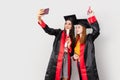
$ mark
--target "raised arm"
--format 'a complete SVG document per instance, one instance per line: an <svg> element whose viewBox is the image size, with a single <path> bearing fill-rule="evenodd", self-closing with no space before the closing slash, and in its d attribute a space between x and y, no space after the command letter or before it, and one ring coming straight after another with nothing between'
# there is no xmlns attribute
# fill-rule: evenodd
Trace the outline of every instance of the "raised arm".
<svg viewBox="0 0 120 80"><path fill-rule="evenodd" d="M100 30L99 25L95 16L94 17L94 12L92 11L90 7L89 8L87 13L89 17L88 16L88 21L91 26L91 27L93 30L91 34L92 34L92 37L93 41L97 38L100 33Z"/></svg>
<svg viewBox="0 0 120 80"><path fill-rule="evenodd" d="M40 9L38 12L38 17L37 15L38 19L38 24L42 27L45 32L51 35L55 35L56 36L61 30L60 29L56 29L50 28L48 26L42 19L42 17L44 13L44 9Z"/></svg>

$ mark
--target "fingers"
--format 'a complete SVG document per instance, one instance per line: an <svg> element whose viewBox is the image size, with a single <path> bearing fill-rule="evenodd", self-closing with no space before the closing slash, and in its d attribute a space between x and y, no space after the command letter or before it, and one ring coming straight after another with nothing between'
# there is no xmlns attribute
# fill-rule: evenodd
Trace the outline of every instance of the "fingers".
<svg viewBox="0 0 120 80"><path fill-rule="evenodd" d="M76 54L73 55L73 56L75 60L79 59L79 56Z"/></svg>
<svg viewBox="0 0 120 80"><path fill-rule="evenodd" d="M38 12L38 15L40 15L44 14L44 9L40 9Z"/></svg>
<svg viewBox="0 0 120 80"><path fill-rule="evenodd" d="M70 41L70 37L66 39L68 40L66 41Z"/></svg>
<svg viewBox="0 0 120 80"><path fill-rule="evenodd" d="M89 5L89 7L87 13L88 16L90 14L93 13L93 11Z"/></svg>
<svg viewBox="0 0 120 80"><path fill-rule="evenodd" d="M91 7L89 5L88 12L91 10Z"/></svg>
<svg viewBox="0 0 120 80"><path fill-rule="evenodd" d="M70 38L67 39L67 45L69 49L71 45L71 43L72 43Z"/></svg>
<svg viewBox="0 0 120 80"><path fill-rule="evenodd" d="M92 12L91 6L89 6L88 12Z"/></svg>
<svg viewBox="0 0 120 80"><path fill-rule="evenodd" d="M39 22L40 20L41 22L41 17L44 13L44 9L40 9L38 12L37 17Z"/></svg>
<svg viewBox="0 0 120 80"><path fill-rule="evenodd" d="M70 46L71 44L72 43L70 38L67 38L67 42Z"/></svg>
<svg viewBox="0 0 120 80"><path fill-rule="evenodd" d="M88 16L90 17L94 16L94 13L92 9L90 8L92 7L89 7L87 13Z"/></svg>
<svg viewBox="0 0 120 80"><path fill-rule="evenodd" d="M75 56L75 57L79 57L76 53Z"/></svg>

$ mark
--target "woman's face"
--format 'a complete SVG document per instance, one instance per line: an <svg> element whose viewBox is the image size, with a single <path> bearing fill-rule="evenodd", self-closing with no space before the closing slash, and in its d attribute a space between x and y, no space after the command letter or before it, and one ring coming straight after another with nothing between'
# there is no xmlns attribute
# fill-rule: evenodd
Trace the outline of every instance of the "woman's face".
<svg viewBox="0 0 120 80"><path fill-rule="evenodd" d="M72 22L70 20L66 20L68 21L65 21L64 29L67 30L67 29L71 30L72 26Z"/></svg>
<svg viewBox="0 0 120 80"><path fill-rule="evenodd" d="M83 26L78 24L79 25L76 25L75 31L76 29L76 34L81 34L83 31Z"/></svg>

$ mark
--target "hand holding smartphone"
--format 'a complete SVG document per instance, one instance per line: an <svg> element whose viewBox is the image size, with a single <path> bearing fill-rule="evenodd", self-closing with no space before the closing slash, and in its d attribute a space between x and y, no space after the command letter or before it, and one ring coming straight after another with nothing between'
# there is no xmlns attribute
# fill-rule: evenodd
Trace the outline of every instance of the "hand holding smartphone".
<svg viewBox="0 0 120 80"><path fill-rule="evenodd" d="M49 8L45 8L47 9L44 9L44 11L43 15L45 15L49 13Z"/></svg>

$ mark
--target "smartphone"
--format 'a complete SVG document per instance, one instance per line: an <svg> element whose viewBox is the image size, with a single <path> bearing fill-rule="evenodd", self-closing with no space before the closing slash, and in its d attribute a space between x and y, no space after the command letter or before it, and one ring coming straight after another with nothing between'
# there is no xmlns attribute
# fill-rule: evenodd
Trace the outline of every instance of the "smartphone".
<svg viewBox="0 0 120 80"><path fill-rule="evenodd" d="M49 13L49 8L46 8L44 11L43 15L45 15Z"/></svg>

